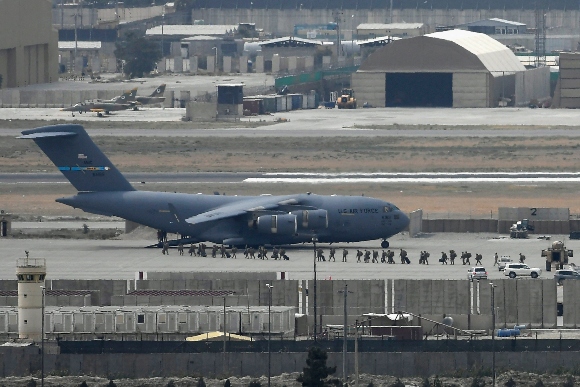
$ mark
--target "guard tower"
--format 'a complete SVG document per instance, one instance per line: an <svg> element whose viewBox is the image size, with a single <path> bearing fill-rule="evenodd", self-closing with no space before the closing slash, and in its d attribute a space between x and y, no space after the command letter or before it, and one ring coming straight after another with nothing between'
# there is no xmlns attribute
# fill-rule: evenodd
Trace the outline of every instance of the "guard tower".
<svg viewBox="0 0 580 387"><path fill-rule="evenodd" d="M243 84L222 84L217 86L217 108L218 118L225 119L231 118L235 119L241 117L243 114Z"/></svg>
<svg viewBox="0 0 580 387"><path fill-rule="evenodd" d="M5 210L0 210L0 237L5 237L9 235L11 231L12 215L8 213L5 212Z"/></svg>
<svg viewBox="0 0 580 387"><path fill-rule="evenodd" d="M43 292L45 283L46 269L45 259L28 259L28 251L26 251L26 258L18 259L16 271L18 282L18 324L19 338L37 341L41 341L42 335Z"/></svg>

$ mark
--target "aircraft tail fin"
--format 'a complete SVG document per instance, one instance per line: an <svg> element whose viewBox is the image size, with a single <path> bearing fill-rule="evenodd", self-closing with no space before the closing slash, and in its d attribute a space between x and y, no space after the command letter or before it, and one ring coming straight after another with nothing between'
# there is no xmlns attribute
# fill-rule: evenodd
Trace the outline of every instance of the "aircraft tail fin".
<svg viewBox="0 0 580 387"><path fill-rule="evenodd" d="M32 139L50 159L78 191L89 192L112 191L134 191L134 188L102 152L92 140L81 125L66 124L40 127L30 130L22 131L21 139Z"/></svg>
<svg viewBox="0 0 580 387"><path fill-rule="evenodd" d="M117 97L114 101L114 103L121 104L125 104L129 102L134 101L137 92L137 88L133 88L133 89L125 91L124 92L121 96Z"/></svg>
<svg viewBox="0 0 580 387"><path fill-rule="evenodd" d="M166 84L162 84L154 90L150 96L151 97L159 97L163 96L166 86Z"/></svg>

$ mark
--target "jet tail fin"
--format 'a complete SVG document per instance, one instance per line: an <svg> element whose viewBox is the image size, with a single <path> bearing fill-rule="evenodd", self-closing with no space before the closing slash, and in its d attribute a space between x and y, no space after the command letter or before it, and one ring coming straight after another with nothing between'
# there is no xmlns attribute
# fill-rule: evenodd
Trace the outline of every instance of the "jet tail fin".
<svg viewBox="0 0 580 387"><path fill-rule="evenodd" d="M154 90L150 96L151 97L159 97L163 96L166 86L166 84L162 84Z"/></svg>
<svg viewBox="0 0 580 387"><path fill-rule="evenodd" d="M78 191L88 192L111 191L135 191L132 186L95 144L81 125L66 124L41 127L35 129L22 131L21 139L32 139L50 159Z"/></svg>

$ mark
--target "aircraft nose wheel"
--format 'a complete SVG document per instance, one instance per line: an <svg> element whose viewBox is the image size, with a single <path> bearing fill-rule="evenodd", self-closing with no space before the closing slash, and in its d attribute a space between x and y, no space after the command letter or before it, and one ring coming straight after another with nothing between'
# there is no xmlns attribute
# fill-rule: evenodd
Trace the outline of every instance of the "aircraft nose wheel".
<svg viewBox="0 0 580 387"><path fill-rule="evenodd" d="M384 248L388 248L389 246L389 242L387 240L383 240L381 243L381 247Z"/></svg>

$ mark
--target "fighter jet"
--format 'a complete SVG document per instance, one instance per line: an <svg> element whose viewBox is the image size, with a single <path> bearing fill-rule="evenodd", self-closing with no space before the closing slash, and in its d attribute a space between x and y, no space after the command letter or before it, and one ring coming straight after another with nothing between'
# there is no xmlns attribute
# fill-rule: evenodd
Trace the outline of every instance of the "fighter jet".
<svg viewBox="0 0 580 387"><path fill-rule="evenodd" d="M388 238L404 230L409 222L409 218L393 204L379 199L361 196L324 196L307 193L276 196L230 196L137 191L92 141L82 126L67 124L41 127L24 131L19 138L33 140L78 191L74 196L59 198L57 202L92 213L108 216L115 216L165 232L178 234L182 237L172 243L195 243L204 241L235 246L284 245L315 241L332 243L339 242L353 242L382 239L381 247L385 248L389 246Z"/></svg>
<svg viewBox="0 0 580 387"><path fill-rule="evenodd" d="M157 104L162 103L165 101L165 97L163 97L164 92L166 87L166 84L162 84L154 90L149 96L139 96L133 97L135 101L142 105Z"/></svg>
<svg viewBox="0 0 580 387"><path fill-rule="evenodd" d="M103 117L103 113L108 114L112 111L126 110L132 108L136 104L133 102L127 101L131 95L135 96L137 88L129 91L125 91L122 95L111 100L105 101L87 101L75 104L76 105L70 107L61 109L61 111L71 111L73 118L76 111L80 114L84 112L96 112L98 117Z"/></svg>

